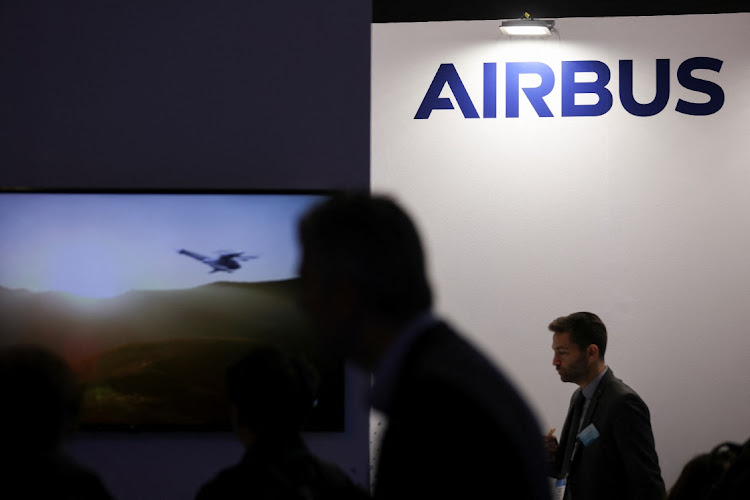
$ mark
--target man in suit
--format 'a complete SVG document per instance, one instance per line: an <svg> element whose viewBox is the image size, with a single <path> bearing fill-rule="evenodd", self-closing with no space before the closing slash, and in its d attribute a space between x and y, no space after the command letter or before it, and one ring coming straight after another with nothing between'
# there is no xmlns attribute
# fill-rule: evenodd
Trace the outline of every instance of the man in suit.
<svg viewBox="0 0 750 500"><path fill-rule="evenodd" d="M655 448L648 407L637 393L615 376L604 360L607 341L606 327L598 316L589 312L579 312L555 319L548 327L553 333L554 365L562 381L576 383L580 388L573 394L559 444L552 434L545 439L548 459L560 490L565 489L565 500L662 500L666 494Z"/></svg>
<svg viewBox="0 0 750 500"><path fill-rule="evenodd" d="M485 356L432 312L432 294L426 274L423 248L416 229L408 215L390 198L363 194L342 194L312 209L300 223L302 302L329 352L337 351L374 375L372 405L387 416L387 428L382 444L374 493L375 499L451 498L533 500L548 500L551 491L544 473L544 455L537 420L514 387Z"/></svg>

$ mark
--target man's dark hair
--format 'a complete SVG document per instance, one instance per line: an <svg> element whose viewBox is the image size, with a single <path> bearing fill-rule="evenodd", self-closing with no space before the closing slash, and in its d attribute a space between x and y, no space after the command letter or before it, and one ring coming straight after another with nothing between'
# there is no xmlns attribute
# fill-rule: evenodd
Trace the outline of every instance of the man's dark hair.
<svg viewBox="0 0 750 500"><path fill-rule="evenodd" d="M588 312L577 312L566 316L560 317L551 322L548 329L556 333L570 333L571 341L575 344L582 350L593 344L598 347L600 360L604 360L607 343L607 332L606 327L600 318L595 314Z"/></svg>
<svg viewBox="0 0 750 500"><path fill-rule="evenodd" d="M375 196L364 193L339 193L314 208L300 222L300 239L305 255L312 255L323 279L333 282L336 278L346 276L352 279L358 291L366 300L371 311L390 319L403 320L432 307L432 294L426 274L424 253L418 232L412 220L396 202L387 196Z"/></svg>
<svg viewBox="0 0 750 500"><path fill-rule="evenodd" d="M747 498L747 493L750 488L750 439L748 439L742 444L730 442L725 442L718 445L711 451L711 457L729 456L729 461L718 481L714 484L711 493L707 498L710 500L738 500Z"/></svg>
<svg viewBox="0 0 750 500"><path fill-rule="evenodd" d="M303 358L269 345L255 348L238 361L227 368L226 375L227 394L230 402L237 408L239 424L245 426L262 438L292 434L300 431L314 406L317 394L319 375L315 368Z"/></svg>
<svg viewBox="0 0 750 500"><path fill-rule="evenodd" d="M720 454L703 453L690 460L683 468L679 476L667 494L667 500L708 500L714 488L731 462L732 456L728 451Z"/></svg>
<svg viewBox="0 0 750 500"><path fill-rule="evenodd" d="M11 345L0 348L0 402L3 408L0 412L0 447L7 451L13 451L27 453L36 453L56 448L67 433L73 429L78 412L81 395L80 388L70 367L60 356L45 348L34 345Z"/></svg>
<svg viewBox="0 0 750 500"><path fill-rule="evenodd" d="M747 497L747 490L750 485L750 440L743 444L731 442L723 442L716 446L708 453L699 454L690 460L683 468L679 476L667 495L667 500L737 500Z"/></svg>

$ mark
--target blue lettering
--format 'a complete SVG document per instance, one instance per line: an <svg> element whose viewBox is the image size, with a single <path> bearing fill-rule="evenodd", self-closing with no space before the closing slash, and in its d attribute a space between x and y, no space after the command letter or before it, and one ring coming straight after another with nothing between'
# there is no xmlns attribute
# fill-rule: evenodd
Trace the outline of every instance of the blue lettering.
<svg viewBox="0 0 750 500"><path fill-rule="evenodd" d="M704 57L695 57L686 60L679 67L677 73L677 77L680 84L687 89L707 94L710 97L708 103L693 103L679 99L675 109L678 112L689 115L700 116L710 115L717 112L722 108L725 98L724 91L720 86L713 82L696 78L692 76L692 71L696 69L706 69L714 71L718 73L722 67L723 61L714 58Z"/></svg>
<svg viewBox="0 0 750 500"><path fill-rule="evenodd" d="M654 99L650 103L644 104L638 103L633 96L633 60L619 60L619 73L620 81L619 85L620 99L624 109L632 115L645 117L656 115L666 107L670 95L669 63L669 59L656 59L656 91Z"/></svg>
<svg viewBox="0 0 750 500"><path fill-rule="evenodd" d="M562 116L598 116L603 115L611 109L613 101L613 97L610 91L605 87L610 80L610 71L607 65L600 61L562 61ZM598 95L598 103L587 105L575 105L575 94L592 93ZM597 80L593 82L575 82L575 74L580 72L593 73L597 74Z"/></svg>
<svg viewBox="0 0 750 500"><path fill-rule="evenodd" d="M496 118L497 108L496 104L497 96L497 76L496 63L484 63L484 92L483 115L484 118Z"/></svg>
<svg viewBox="0 0 750 500"><path fill-rule="evenodd" d="M562 117L577 116L600 116L605 114L613 107L613 94L607 87L611 77L611 70L604 62L593 60L561 61L561 113ZM541 62L506 62L505 116L509 118L519 117L520 79L522 74L538 75L542 82L536 87L523 87L524 94L539 117L553 117L545 99L554 89L556 77L550 66ZM708 95L708 102L697 103L679 99L675 108L677 112L689 115L702 116L714 114L722 108L725 101L724 91L717 83L693 76L693 70L708 70L719 73L723 64L723 60L707 57L693 57L680 64L677 71L677 81L686 89ZM634 60L619 60L619 99L625 112L635 116L647 117L656 115L665 109L670 97L670 59L655 59L655 88L653 100L645 103L638 102L634 95ZM414 119L428 119L433 110L443 109L447 110L454 109L453 99L440 96L447 84L464 118L480 118L478 113L454 65L446 63L440 65L415 115ZM497 118L498 97L497 62L484 62L483 67L483 118ZM576 104L577 94L593 94L599 99L593 104ZM592 73L595 81L581 82L575 80L578 73Z"/></svg>
<svg viewBox="0 0 750 500"><path fill-rule="evenodd" d="M506 117L519 117L519 74L537 74L541 76L542 80L539 86L534 88L523 88L524 93L539 117L552 117L553 115L543 98L551 92L554 87L555 79L554 73L548 65L540 62L510 62L506 64Z"/></svg>
<svg viewBox="0 0 750 500"><path fill-rule="evenodd" d="M433 110L438 109L453 109L453 104L449 98L438 97L446 83L449 86L465 118L480 118L453 64L441 64L415 116L415 119L427 119Z"/></svg>

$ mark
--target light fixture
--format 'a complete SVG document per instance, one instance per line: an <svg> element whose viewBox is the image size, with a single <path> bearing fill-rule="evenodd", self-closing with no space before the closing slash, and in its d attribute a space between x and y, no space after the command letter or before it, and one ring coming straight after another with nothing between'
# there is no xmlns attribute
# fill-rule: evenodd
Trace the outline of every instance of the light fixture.
<svg viewBox="0 0 750 500"><path fill-rule="evenodd" d="M551 35L555 24L555 20L543 20L531 18L529 14L525 12L525 17L521 19L503 21L500 26L500 30L507 36L528 36L545 37Z"/></svg>

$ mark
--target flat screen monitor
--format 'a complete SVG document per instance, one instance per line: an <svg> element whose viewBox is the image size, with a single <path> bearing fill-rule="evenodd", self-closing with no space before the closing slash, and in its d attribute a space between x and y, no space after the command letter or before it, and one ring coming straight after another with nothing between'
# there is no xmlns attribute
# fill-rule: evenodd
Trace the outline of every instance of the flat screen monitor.
<svg viewBox="0 0 750 500"><path fill-rule="evenodd" d="M79 422L83 430L229 430L229 419L224 384L225 367L256 346L271 343L304 357L316 365L322 378L319 397L306 431L341 431L344 424L344 362L326 360L318 353L309 323L297 303L299 250L296 231L298 220L308 209L331 194L322 192L25 191L0 189L0 343L36 343L52 349L66 358L85 388Z"/></svg>

